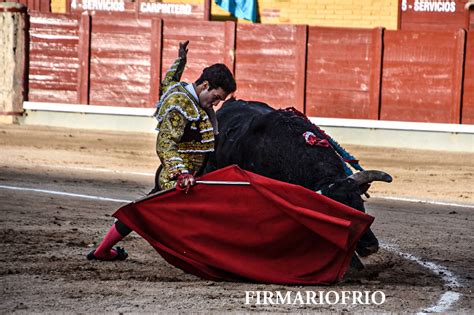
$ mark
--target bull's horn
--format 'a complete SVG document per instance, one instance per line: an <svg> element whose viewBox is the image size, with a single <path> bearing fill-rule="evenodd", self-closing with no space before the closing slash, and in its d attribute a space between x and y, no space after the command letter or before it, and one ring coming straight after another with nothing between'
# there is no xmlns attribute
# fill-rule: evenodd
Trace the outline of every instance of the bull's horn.
<svg viewBox="0 0 474 315"><path fill-rule="evenodd" d="M348 177L354 180L359 184L357 185L362 185L373 182L374 181L383 181L388 183L392 182L392 177L388 174L384 172L376 170L369 170L367 171L361 171L352 175Z"/></svg>

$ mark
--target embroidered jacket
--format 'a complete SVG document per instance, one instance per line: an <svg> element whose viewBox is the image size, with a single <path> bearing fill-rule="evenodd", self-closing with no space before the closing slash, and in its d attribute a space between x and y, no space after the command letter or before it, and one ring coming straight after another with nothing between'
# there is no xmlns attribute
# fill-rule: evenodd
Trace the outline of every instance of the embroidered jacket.
<svg viewBox="0 0 474 315"><path fill-rule="evenodd" d="M159 175L159 182L162 189L168 189L173 188L176 184L176 178L179 173L192 173L199 172L206 161L207 153L214 151L214 131L211 120L207 114L199 105L199 101L186 89L187 83L179 82L181 76L184 69L185 60L182 58L178 58L167 73L161 85L161 89L163 93L157 105L155 116L158 122L157 127L158 132L156 146L156 151L163 167Z"/></svg>

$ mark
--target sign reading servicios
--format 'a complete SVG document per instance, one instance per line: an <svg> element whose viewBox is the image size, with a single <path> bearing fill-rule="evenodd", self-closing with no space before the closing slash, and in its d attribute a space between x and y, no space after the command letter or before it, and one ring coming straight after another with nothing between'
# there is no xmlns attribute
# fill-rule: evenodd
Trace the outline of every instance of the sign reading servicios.
<svg viewBox="0 0 474 315"><path fill-rule="evenodd" d="M400 22L399 27L403 30L440 30L453 31L465 27L466 13L465 6L468 0L401 0L399 9L400 15Z"/></svg>
<svg viewBox="0 0 474 315"><path fill-rule="evenodd" d="M456 12L456 8L457 4L456 1L445 1L415 0L412 4L408 4L408 0L402 0L401 5L401 10L403 11L412 10L416 12Z"/></svg>
<svg viewBox="0 0 474 315"><path fill-rule="evenodd" d="M75 10L77 9L81 9L85 11L110 11L125 12L125 2L121 0L81 0L83 1L71 0L71 8Z"/></svg>

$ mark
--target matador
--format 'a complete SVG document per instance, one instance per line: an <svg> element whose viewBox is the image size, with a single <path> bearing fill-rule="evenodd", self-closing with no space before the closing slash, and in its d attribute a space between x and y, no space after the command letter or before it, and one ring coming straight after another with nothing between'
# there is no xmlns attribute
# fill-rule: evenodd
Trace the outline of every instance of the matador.
<svg viewBox="0 0 474 315"><path fill-rule="evenodd" d="M150 194L161 190L175 188L186 189L195 183L194 175L204 167L208 154L214 150L215 136L218 132L217 120L213 108L235 91L236 87L235 79L226 65L218 63L204 69L201 75L194 83L190 84L180 81L186 62L188 41L180 44L178 57L166 74L161 84L160 99L157 104L157 109L154 116L157 120L157 133L156 151L161 163L158 169L154 188ZM132 231L122 221L117 220L96 249L90 252L86 257L90 260L125 260L129 254L121 247L115 245Z"/></svg>

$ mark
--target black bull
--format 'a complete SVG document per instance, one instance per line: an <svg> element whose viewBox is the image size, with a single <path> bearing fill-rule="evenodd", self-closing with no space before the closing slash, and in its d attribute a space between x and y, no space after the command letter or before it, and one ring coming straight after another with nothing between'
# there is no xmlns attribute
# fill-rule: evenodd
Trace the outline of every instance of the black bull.
<svg viewBox="0 0 474 315"><path fill-rule="evenodd" d="M246 170L278 180L300 185L314 191L320 191L326 196L364 212L365 210L361 195L368 187L368 183L375 180L391 181L390 175L382 172L372 171L358 173L355 178L347 177L344 170L342 160L331 147L315 146L309 146L303 135L307 130L317 134L317 128L306 118L293 111L285 110L276 110L263 103L257 102L249 102L232 99L225 103L217 113L219 128L215 151L210 157L206 168L206 172L234 164ZM362 236L355 251L361 256L366 256L376 252L379 247L378 240L370 229Z"/></svg>

